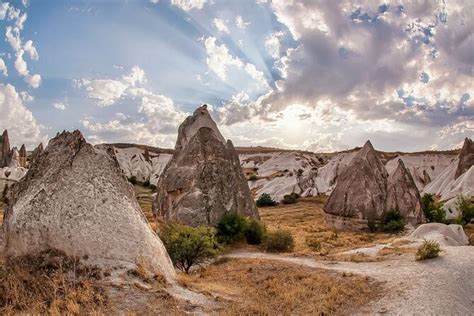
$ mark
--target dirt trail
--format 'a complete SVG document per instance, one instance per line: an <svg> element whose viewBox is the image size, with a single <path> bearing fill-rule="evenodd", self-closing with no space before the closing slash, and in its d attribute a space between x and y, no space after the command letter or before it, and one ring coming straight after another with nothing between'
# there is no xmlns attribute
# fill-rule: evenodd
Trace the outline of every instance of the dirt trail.
<svg viewBox="0 0 474 316"><path fill-rule="evenodd" d="M474 315L474 246L464 247L444 247L442 255L438 258L421 262L415 261L412 255L403 255L400 259L378 262L362 262L364 263L318 261L310 258L285 256L276 254L245 252L241 251L225 255L230 258L250 258L276 260L314 268L320 268L352 273L371 277L378 281L385 282L386 293L379 299L371 303L360 311L354 311L355 314L364 314L371 313L393 315Z"/></svg>

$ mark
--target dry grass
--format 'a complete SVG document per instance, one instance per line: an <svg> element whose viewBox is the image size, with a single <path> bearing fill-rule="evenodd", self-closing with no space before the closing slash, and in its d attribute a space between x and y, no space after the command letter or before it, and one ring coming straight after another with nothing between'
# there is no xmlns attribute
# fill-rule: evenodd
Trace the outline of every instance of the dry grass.
<svg viewBox="0 0 474 316"><path fill-rule="evenodd" d="M340 274L335 272L310 268L267 260L247 259L243 260L233 259L227 259L218 262L204 270L191 275L180 275L180 282L189 288L223 298L224 309L219 313L226 314L253 314L270 315L276 313L280 315L301 314L342 314L346 311L354 311L370 301L380 289L379 284L373 282L366 278L347 274Z"/></svg>
<svg viewBox="0 0 474 316"><path fill-rule="evenodd" d="M379 243L388 243L397 237L383 233L354 232L350 231L336 231L326 226L324 218L323 206L326 198L322 196L299 199L298 203L273 207L259 208L261 218L269 230L273 230L279 228L289 230L293 235L295 239L295 245L294 252L299 255L315 254L323 256L361 247L369 247Z"/></svg>
<svg viewBox="0 0 474 316"><path fill-rule="evenodd" d="M102 277L98 270L82 266L78 259L66 256L58 251L47 251L35 256L28 256L0 263L0 313L8 315L13 314L66 314L77 315L98 312L106 303L107 298L102 287L97 285L97 281Z"/></svg>

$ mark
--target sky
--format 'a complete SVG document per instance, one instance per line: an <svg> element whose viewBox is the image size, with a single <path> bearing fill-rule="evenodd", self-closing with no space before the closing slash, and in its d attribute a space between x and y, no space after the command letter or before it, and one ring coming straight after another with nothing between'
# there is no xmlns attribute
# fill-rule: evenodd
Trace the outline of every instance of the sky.
<svg viewBox="0 0 474 316"><path fill-rule="evenodd" d="M126 142L174 148L179 124L199 106L206 103L222 134L237 146L264 146L325 152L354 148L370 139L376 149L391 151L443 150L459 147L465 137L474 137L474 0L381 1L265 0L22 0L6 2L0 0L0 32L4 39L0 44L0 129L8 129L11 143L18 146L25 142L29 150L64 130L80 129L90 143Z"/></svg>

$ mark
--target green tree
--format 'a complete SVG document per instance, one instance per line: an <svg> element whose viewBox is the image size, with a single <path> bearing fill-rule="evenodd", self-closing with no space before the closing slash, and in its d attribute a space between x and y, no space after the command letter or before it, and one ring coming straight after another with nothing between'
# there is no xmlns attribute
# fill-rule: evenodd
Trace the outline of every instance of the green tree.
<svg viewBox="0 0 474 316"><path fill-rule="evenodd" d="M458 220L462 225L466 225L469 224L472 219L474 219L474 205L473 200L463 195L459 195L457 198L456 202L456 206L458 210Z"/></svg>
<svg viewBox="0 0 474 316"><path fill-rule="evenodd" d="M276 201L274 201L270 195L266 193L264 193L257 199L256 203L258 207L274 206L277 204Z"/></svg>
<svg viewBox="0 0 474 316"><path fill-rule="evenodd" d="M235 212L224 215L217 225L217 236L219 241L227 244L242 240L245 238L245 233L247 229L249 224L247 218L244 216Z"/></svg>

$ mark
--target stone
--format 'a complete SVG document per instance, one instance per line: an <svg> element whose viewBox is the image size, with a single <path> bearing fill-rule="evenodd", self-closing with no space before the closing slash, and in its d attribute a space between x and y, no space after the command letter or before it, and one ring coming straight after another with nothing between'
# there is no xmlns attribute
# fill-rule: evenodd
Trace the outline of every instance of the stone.
<svg viewBox="0 0 474 316"><path fill-rule="evenodd" d="M9 131L5 130L4 131L0 138L0 167L7 167L9 163L10 159L10 151L11 151L10 147L10 143L9 139L8 132Z"/></svg>
<svg viewBox="0 0 474 316"><path fill-rule="evenodd" d="M465 172L470 169L470 167L474 165L474 145L471 139L470 139L466 137L463 146L459 155L459 162L456 171L455 175L455 179L456 179Z"/></svg>
<svg viewBox="0 0 474 316"><path fill-rule="evenodd" d="M120 272L124 272L141 265L147 272L160 274L169 281L175 280L175 272L170 259L161 241L151 229L135 198L133 189L122 174L112 148L98 149L87 143L78 130L71 132L63 132L51 140L46 148L33 162L25 177L9 189L7 195L7 205L3 227L5 235L5 253L8 258L26 255L35 255L45 250L56 249L68 255L82 257L85 264Z"/></svg>
<svg viewBox="0 0 474 316"><path fill-rule="evenodd" d="M419 226L416 230L409 235L409 237L420 241L425 240L433 240L437 242L442 246L465 246L469 245L469 239L465 233L461 225L452 224L448 225L440 223L428 223Z"/></svg>
<svg viewBox="0 0 474 316"><path fill-rule="evenodd" d="M419 191L415 183L409 170L405 166L402 160L399 158L397 167L395 170L388 178L387 203L387 211L392 210L398 210L404 218L406 222L416 225L427 221L426 220L423 210Z"/></svg>
<svg viewBox="0 0 474 316"><path fill-rule="evenodd" d="M224 215L231 212L236 212L242 215L258 219L259 215L246 180L243 175L238 156L231 141L226 142L209 113L206 105L200 107L180 125L174 153L164 170L158 183L157 194L153 204L153 211L156 217L169 221L177 221L190 226L208 225L215 226Z"/></svg>
<svg viewBox="0 0 474 316"><path fill-rule="evenodd" d="M328 199L324 208L327 214L326 218L329 224L338 228L346 228L355 229L366 227L368 221L381 219L386 209L387 186L388 176L387 172L371 143L368 140L363 147L356 154L340 174L335 188Z"/></svg>

